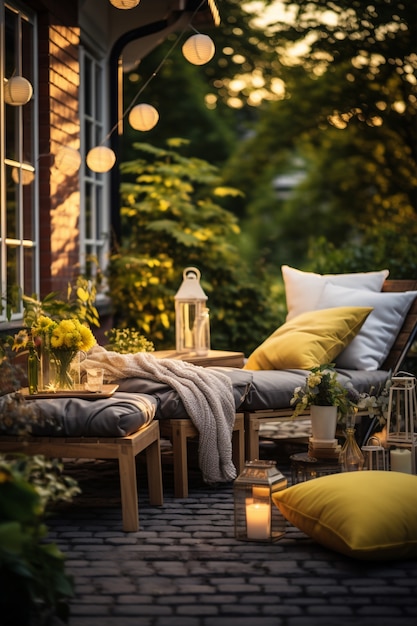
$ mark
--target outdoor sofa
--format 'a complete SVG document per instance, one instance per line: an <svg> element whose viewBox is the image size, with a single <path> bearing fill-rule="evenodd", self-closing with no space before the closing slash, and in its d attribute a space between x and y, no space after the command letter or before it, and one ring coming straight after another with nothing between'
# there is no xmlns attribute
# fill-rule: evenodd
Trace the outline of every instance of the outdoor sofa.
<svg viewBox="0 0 417 626"><path fill-rule="evenodd" d="M249 358L245 368L206 368L227 375L232 383L234 408L236 416L232 431L233 460L239 473L245 460L258 457L259 441L259 425L264 421L291 420L290 400L296 387L303 384L314 361L317 339L313 337L311 354L299 340L305 341L304 330L314 330L314 320L324 317L327 325L325 347L318 336L318 348L321 352L320 363L335 362L342 383L350 381L359 392L367 392L383 385L389 376L396 373L415 336L417 325L417 280L386 281L387 272L374 272L370 278L377 281L371 290L368 284L362 291L335 284L336 300L323 299L326 309L315 308L293 316L289 305L289 321L262 344ZM174 462L174 488L176 497L186 497L188 493L187 440L199 435L192 416L188 414L177 392L168 384L140 377L117 378L118 390L111 399L93 401L74 399L37 401L45 408L53 406L61 422L61 432L38 432L27 442L11 436L0 437L0 452L22 452L67 458L118 458L122 497L123 528L128 531L138 529L137 494L135 456L144 449L148 455L148 476L151 504L162 504L162 488L159 433L171 439ZM288 367L277 369L261 369L257 358L281 358L286 349L290 357ZM365 364L363 369L345 367L350 358L340 358L352 344ZM312 274L315 295L334 279ZM339 316L337 332L329 335L330 326L326 311L333 308ZM356 320L354 332L343 327L346 307ZM308 323L301 331L296 324L306 314ZM303 281L305 273L290 269ZM362 275L351 275L354 286ZM300 367L307 354L306 366ZM304 296L309 292L301 285ZM258 369L250 369L253 362ZM367 361L371 354L373 362ZM359 317L355 318L355 307ZM293 354L299 355L291 361ZM284 334L284 344L280 343Z"/></svg>

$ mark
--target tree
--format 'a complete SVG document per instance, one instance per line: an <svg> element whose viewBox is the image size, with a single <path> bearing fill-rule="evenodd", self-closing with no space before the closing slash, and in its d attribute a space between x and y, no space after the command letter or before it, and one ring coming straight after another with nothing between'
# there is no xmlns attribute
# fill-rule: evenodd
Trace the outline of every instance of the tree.
<svg viewBox="0 0 417 626"><path fill-rule="evenodd" d="M148 144L134 144L139 158L123 164L122 209L123 244L111 259L109 271L109 284L118 327L137 328L142 333L151 337L157 350L174 346L174 296L182 281L184 267L195 266L201 270L203 290L208 294L211 321L212 345L217 349L232 349L250 352L278 323L279 313L278 306L270 303L269 286L261 267L249 267L240 256L237 241L239 230L236 218L219 204L224 197L238 192L223 185L216 167L200 159L181 156L179 150L182 142L169 141L169 148L157 148Z"/></svg>
<svg viewBox="0 0 417 626"><path fill-rule="evenodd" d="M396 250L402 257L396 268L403 274L410 272L417 265L416 252L412 243L417 233L417 199L415 193L417 181L417 103L415 42L417 35L415 10L411 2L394 3L389 0L378 0L371 5L363 0L334 2L299 0L296 4L284 0L283 5L294 10L292 23L279 22L272 26L271 40L276 45L286 90L284 99L264 106L255 132L232 157L225 172L226 181L243 189L247 199L244 230L254 231L254 224L265 222L269 229L260 228L252 250L262 249L269 263L294 262L305 263L318 238L323 236L336 248L346 244L345 252L361 246L367 247L370 264L388 252L384 265L393 265L388 244L397 233L405 247ZM274 198L270 192L276 175L301 170L306 174L289 199ZM305 44L305 51L298 59L290 56L288 51L297 44ZM243 208L232 203L228 206L239 213Z"/></svg>

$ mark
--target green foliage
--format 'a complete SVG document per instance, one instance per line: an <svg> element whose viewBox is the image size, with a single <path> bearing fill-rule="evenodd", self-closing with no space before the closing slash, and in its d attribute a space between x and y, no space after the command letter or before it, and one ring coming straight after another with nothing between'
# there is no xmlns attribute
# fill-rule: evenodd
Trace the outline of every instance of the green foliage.
<svg viewBox="0 0 417 626"><path fill-rule="evenodd" d="M107 350L123 354L142 352L154 352L154 347L153 342L149 341L145 336L139 333L136 329L130 328L118 329L120 328L112 328L104 333L109 343L105 347Z"/></svg>
<svg viewBox="0 0 417 626"><path fill-rule="evenodd" d="M57 292L52 292L48 294L40 301L36 295L29 296L23 295L22 298L24 305L24 321L26 325L30 327L37 320L40 315L45 315L55 319L63 319L75 317L81 322L86 322L91 325L99 326L99 315L94 303L96 298L96 288L95 283L80 276L76 280L75 285L68 284L67 291L64 298Z"/></svg>
<svg viewBox="0 0 417 626"><path fill-rule="evenodd" d="M239 254L237 243L239 229L236 218L218 204L227 192L215 167L200 159L184 157L172 148L161 149L145 144L135 144L142 157L121 166L124 177L122 188L122 218L123 240L119 250L112 256L109 271L110 294L115 308L117 326L136 328L155 342L160 349L174 346L174 296L181 283L183 268L196 265L202 273L202 285L209 298L212 344L215 349L250 349L276 327L277 308L270 301L270 286L266 281L261 267L248 268Z"/></svg>
<svg viewBox="0 0 417 626"><path fill-rule="evenodd" d="M0 598L0 612L4 626L24 626L35 623L40 626L48 624L52 615L56 616L67 623L69 615L69 600L73 594L72 578L65 573L65 558L55 544L46 542L47 529L43 521L47 507L50 503L70 500L80 490L72 479L62 477L62 465L56 461L48 461L41 457L20 457L10 460L0 455L0 585L2 592Z"/></svg>
<svg viewBox="0 0 417 626"><path fill-rule="evenodd" d="M303 266L308 260L308 253L316 247L315 240L324 237L337 249L366 248L357 252L357 261L361 256L394 269L396 274L415 276L416 254L411 248L417 221L416 173L417 169L417 105L415 41L417 37L417 25L413 3L395 3L379 0L371 4L361 0L352 3L347 0L337 3L318 0L301 0L294 5L290 0L284 0L283 5L292 7L296 19L291 23L281 21L270 29L270 46L276 45L280 66L279 75L285 83L284 98L264 105L251 137L244 141L225 169L225 181L238 186L245 191L246 205L230 203L229 207L242 218L245 240L253 234L252 259L260 250L269 266L278 266L284 262ZM302 171L305 175L286 199L270 193L276 176ZM288 54L292 46L304 43L304 51L298 59Z"/></svg>

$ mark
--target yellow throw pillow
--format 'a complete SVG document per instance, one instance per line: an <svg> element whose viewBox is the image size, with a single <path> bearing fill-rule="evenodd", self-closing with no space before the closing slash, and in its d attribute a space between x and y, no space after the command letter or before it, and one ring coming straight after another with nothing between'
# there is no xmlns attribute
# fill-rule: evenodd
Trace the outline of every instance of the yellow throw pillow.
<svg viewBox="0 0 417 626"><path fill-rule="evenodd" d="M417 557L417 476L399 472L385 471L357 471L330 475L303 482L276 493L272 496L274 503L288 521L323 546L352 557L364 560L391 560Z"/></svg>
<svg viewBox="0 0 417 626"><path fill-rule="evenodd" d="M371 312L373 307L337 307L303 313L282 325L256 349L249 357L243 369L258 370L271 370L298 369L309 370L319 365L333 362L338 355L354 338Z"/></svg>

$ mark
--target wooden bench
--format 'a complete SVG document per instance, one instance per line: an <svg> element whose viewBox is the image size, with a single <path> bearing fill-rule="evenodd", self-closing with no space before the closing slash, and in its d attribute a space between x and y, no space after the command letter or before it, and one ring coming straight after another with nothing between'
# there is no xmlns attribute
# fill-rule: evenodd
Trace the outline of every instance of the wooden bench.
<svg viewBox="0 0 417 626"><path fill-rule="evenodd" d="M187 446L188 440L198 438L198 431L189 418L182 419L169 419L160 421L160 427L161 435L169 438L172 444L174 481L174 493L175 497L182 498L188 497L188 461ZM232 459L238 474L241 472L244 466L245 445L244 426L244 414L236 414L232 435Z"/></svg>
<svg viewBox="0 0 417 626"><path fill-rule="evenodd" d="M121 495L123 530L127 532L139 531L138 495L137 490L136 457L141 451L146 451L146 455L149 499L151 505L163 505L163 497L159 425L158 421L154 421L131 435L119 438L103 437L81 437L77 438L67 437L33 437L24 439L14 436L0 436L0 452L5 454L12 453L22 453L32 455L42 455L53 458L118 459Z"/></svg>
<svg viewBox="0 0 417 626"><path fill-rule="evenodd" d="M292 419L293 409L289 407L286 409L276 409L272 408L269 410L262 410L244 413L246 448L246 459L253 460L259 457L259 432L261 423L285 421ZM399 369L417 334L417 297L410 308L399 333L381 369L389 371L394 375ZM388 292L417 291L417 280L386 280L381 291ZM297 419L308 419L310 415L309 409L305 413L300 415Z"/></svg>

